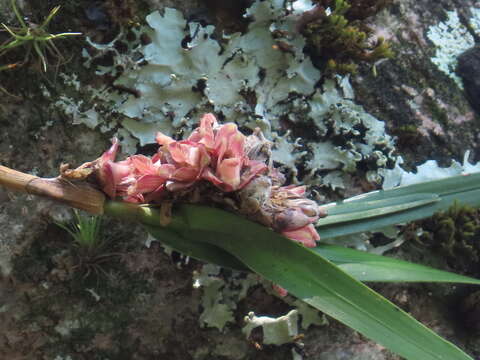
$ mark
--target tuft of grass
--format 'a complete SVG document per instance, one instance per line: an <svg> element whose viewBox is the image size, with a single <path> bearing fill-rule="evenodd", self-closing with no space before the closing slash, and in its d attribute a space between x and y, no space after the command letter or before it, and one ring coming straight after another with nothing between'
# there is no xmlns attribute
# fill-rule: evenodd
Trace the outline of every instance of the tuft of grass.
<svg viewBox="0 0 480 360"><path fill-rule="evenodd" d="M80 248L83 252L90 253L96 252L98 249L103 247L104 241L101 235L102 218L99 216L92 216L80 214L80 212L75 210L74 212L75 216L75 222L66 225L58 222L57 225L69 233L73 237L75 245Z"/></svg>
<svg viewBox="0 0 480 360"><path fill-rule="evenodd" d="M104 270L103 265L119 255L118 253L108 251L109 240L108 242L102 233L102 217L85 215L75 210L75 219L72 223L68 224L57 223L57 225L66 231L72 236L74 245L73 252L77 261L72 270L78 269L82 274L85 279L93 272L97 277L101 274L107 276L107 272Z"/></svg>
<svg viewBox="0 0 480 360"><path fill-rule="evenodd" d="M60 60L64 58L54 43L54 40L68 37L81 35L81 33L65 32L67 33L52 34L48 32L48 25L58 12L61 6L54 7L40 25L26 22L20 13L16 5L16 0L11 0L12 9L19 24L17 27L9 26L3 23L1 31L6 31L11 37L0 45L0 57L2 57L11 51L20 47L24 47L23 56L21 60L5 65L0 65L0 72L6 70L13 69L29 63L33 53L37 56L41 64L43 71L46 72L48 63L47 59L48 53Z"/></svg>

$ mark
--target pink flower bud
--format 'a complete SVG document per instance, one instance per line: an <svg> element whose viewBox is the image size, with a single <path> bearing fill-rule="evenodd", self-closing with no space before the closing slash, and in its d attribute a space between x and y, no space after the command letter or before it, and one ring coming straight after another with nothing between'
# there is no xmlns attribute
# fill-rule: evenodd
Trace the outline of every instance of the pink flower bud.
<svg viewBox="0 0 480 360"><path fill-rule="evenodd" d="M313 220L308 216L299 208L288 208L274 215L273 228L278 231L286 231L295 230L303 227L310 224Z"/></svg>
<svg viewBox="0 0 480 360"><path fill-rule="evenodd" d="M320 237L317 232L315 228L312 224L308 225L303 227L295 230L289 231L283 231L282 234L290 239L301 243L307 247L316 247L316 241L320 241Z"/></svg>

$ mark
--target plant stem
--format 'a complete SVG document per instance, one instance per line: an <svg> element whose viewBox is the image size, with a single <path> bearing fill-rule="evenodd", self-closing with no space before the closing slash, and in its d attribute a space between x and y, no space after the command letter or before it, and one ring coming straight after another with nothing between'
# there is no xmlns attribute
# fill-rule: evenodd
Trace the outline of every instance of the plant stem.
<svg viewBox="0 0 480 360"><path fill-rule="evenodd" d="M46 197L56 201L64 203L71 207L80 209L95 214L104 214L105 194L88 183L74 183L58 178L41 178L33 175L20 172L0 165L0 184L12 190Z"/></svg>

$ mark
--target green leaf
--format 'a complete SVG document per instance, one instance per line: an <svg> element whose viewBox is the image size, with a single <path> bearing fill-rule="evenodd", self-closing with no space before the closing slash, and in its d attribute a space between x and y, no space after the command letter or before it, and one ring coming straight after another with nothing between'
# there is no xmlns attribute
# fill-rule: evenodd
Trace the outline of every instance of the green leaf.
<svg viewBox="0 0 480 360"><path fill-rule="evenodd" d="M177 213L182 220L179 227L174 227L176 232L190 239L205 242L219 247L234 255L252 270L286 289L299 298L408 359L423 360L443 359L456 360L471 358L454 345L446 341L391 303L313 251L285 238L262 226L221 210L191 205L182 205Z"/></svg>
<svg viewBox="0 0 480 360"><path fill-rule="evenodd" d="M431 216L436 212L446 210L456 201L462 204L474 206L480 206L480 173L461 175L387 190L376 191L351 198L338 203L328 204L324 206L329 215L317 222L317 229L322 239L326 239L368 231L372 231L395 224L399 224L417 220ZM375 211L375 206L379 207Z"/></svg>
<svg viewBox="0 0 480 360"><path fill-rule="evenodd" d="M160 220L160 213L158 209L152 206L145 206L121 202L109 201L105 203L104 210L106 214L131 221L137 221L142 223L150 234L166 245L183 254L205 262L211 263L228 268L241 271L251 271L243 263L226 251L216 246L204 242L200 242L178 234L170 227L162 226ZM178 223L180 219L174 217L175 227L184 226Z"/></svg>
<svg viewBox="0 0 480 360"><path fill-rule="evenodd" d="M217 209L191 205L181 205L174 213L172 221L161 235L164 240L170 233L173 239L180 237L187 242L198 242L213 245L234 256L253 271L281 286L299 298L325 313L333 317L406 358L414 360L437 360L441 359L458 360L472 360L469 356L455 346L440 337L384 298L350 276L333 264L315 252L276 233L267 228L234 215ZM121 204L113 207L107 205L106 212L127 217L131 216L151 226L159 226L159 213L149 209L138 209L128 208L124 213Z"/></svg>
<svg viewBox="0 0 480 360"><path fill-rule="evenodd" d="M192 241L168 229L156 226L144 225L149 233L164 244L183 254L206 262L215 264L223 267L241 271L250 271L243 263L226 251L214 245L202 242Z"/></svg>
<svg viewBox="0 0 480 360"><path fill-rule="evenodd" d="M322 244L311 250L327 259L336 265L351 276L360 281L401 282L434 282L457 283L473 284L480 285L480 280L436 269L430 267L396 259L389 257L372 254L362 251L331 245Z"/></svg>
<svg viewBox="0 0 480 360"><path fill-rule="evenodd" d="M400 197L395 197L384 199L374 200L354 201L348 204L348 206L336 206L331 209L327 217L319 220L319 224L322 226L332 225L331 224L339 225L343 223L378 217L401 212L432 204L440 201L440 197L435 194L414 194Z"/></svg>

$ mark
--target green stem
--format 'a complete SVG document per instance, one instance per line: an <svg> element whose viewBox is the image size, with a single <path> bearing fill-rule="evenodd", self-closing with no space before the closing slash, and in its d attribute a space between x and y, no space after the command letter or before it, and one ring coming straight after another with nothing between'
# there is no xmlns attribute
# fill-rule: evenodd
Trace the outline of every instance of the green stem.
<svg viewBox="0 0 480 360"><path fill-rule="evenodd" d="M185 225L180 217L173 216L170 221L167 227L161 223L161 217L160 210L151 206L115 201L106 201L104 207L105 214L127 220L132 221L136 221L149 226L167 228L165 227L179 229L185 226Z"/></svg>

